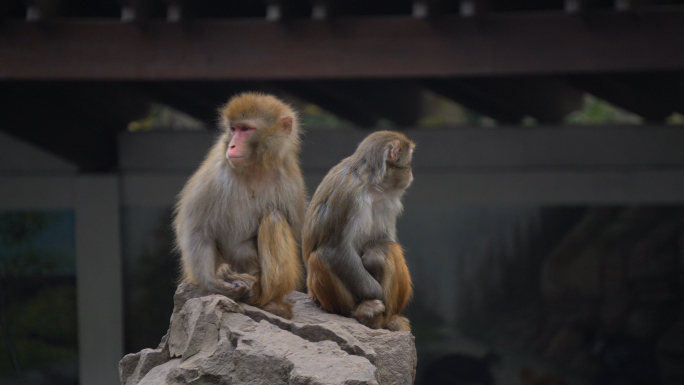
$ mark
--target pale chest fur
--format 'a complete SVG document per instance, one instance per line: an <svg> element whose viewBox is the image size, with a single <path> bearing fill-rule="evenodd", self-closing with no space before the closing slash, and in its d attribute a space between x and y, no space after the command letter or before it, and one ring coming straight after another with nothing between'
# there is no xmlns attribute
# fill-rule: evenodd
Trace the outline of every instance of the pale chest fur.
<svg viewBox="0 0 684 385"><path fill-rule="evenodd" d="M215 203L215 207L211 214L213 218L206 223L214 224L212 228L208 229L211 235L223 250L229 251L240 243L257 235L261 219L276 209L288 217L287 213L295 206L302 187L294 183L286 183L285 179L275 175L267 180L245 183L228 174L219 181L221 185L219 189L222 193Z"/></svg>

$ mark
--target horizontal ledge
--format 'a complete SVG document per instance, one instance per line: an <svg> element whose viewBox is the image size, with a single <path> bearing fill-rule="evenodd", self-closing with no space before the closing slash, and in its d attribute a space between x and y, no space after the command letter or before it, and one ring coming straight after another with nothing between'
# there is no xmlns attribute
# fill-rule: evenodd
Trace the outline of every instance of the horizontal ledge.
<svg viewBox="0 0 684 385"><path fill-rule="evenodd" d="M454 173L439 175L415 175L415 181L408 192L406 199L407 204L432 204L455 203L489 204L504 203L553 205L562 204L574 205L591 204L684 204L684 167L683 169L662 171L653 170L633 171L605 171L585 172L555 171L492 173L487 174L475 173Z"/></svg>
<svg viewBox="0 0 684 385"><path fill-rule="evenodd" d="M585 168L675 167L684 166L684 130L677 126L646 125L642 126L613 126L607 127L565 126L506 129L415 129L401 130L417 143L413 164L417 170L460 171L471 169L486 172L490 171L550 168ZM127 133L120 136L119 164L122 171L153 172L164 172L193 171L198 167L215 138L213 133L183 132L160 132L156 133ZM302 163L304 170L316 172L326 171L353 152L369 131L357 130L310 130L303 137Z"/></svg>
<svg viewBox="0 0 684 385"><path fill-rule="evenodd" d="M480 173L416 173L414 182L407 192L405 200L406 205L457 204L493 204L504 203L527 204L684 204L684 168L669 170L644 170L622 171L603 170L591 171L551 171ZM60 209L75 207L75 185L77 178L71 177L0 177L0 184L7 187L0 190L0 210L35 209ZM177 196L191 173L170 175L127 173L121 177L121 203L125 206L173 206ZM325 173L306 172L305 177L311 195Z"/></svg>
<svg viewBox="0 0 684 385"><path fill-rule="evenodd" d="M610 171L604 170L590 172L556 171L479 173L415 173L415 181L408 189L404 200L406 205L475 204L530 204L553 205L614 204L684 204L684 168L673 170ZM122 204L126 206L173 206L178 194L190 175L165 175L128 173L122 177ZM304 172L309 194L313 193L326 173Z"/></svg>
<svg viewBox="0 0 684 385"><path fill-rule="evenodd" d="M261 20L196 20L185 23L149 22L141 26L117 21L57 21L49 23L4 22L0 28L0 79L67 80L104 79L121 80L182 79L209 80L428 77L528 74L559 74L597 72L672 70L684 68L684 51L672 48L684 46L684 11L634 13L603 13L581 17L555 13L508 15L488 15L481 19L467 19L455 16L444 16L432 22L408 17L361 18L341 19L331 22L300 20L278 23Z"/></svg>

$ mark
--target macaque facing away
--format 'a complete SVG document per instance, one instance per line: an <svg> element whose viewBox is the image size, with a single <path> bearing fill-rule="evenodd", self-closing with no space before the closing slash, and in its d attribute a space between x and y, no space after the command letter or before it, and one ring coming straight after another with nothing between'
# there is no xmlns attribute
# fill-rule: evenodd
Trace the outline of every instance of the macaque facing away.
<svg viewBox="0 0 684 385"><path fill-rule="evenodd" d="M412 284L401 246L396 242L396 220L403 208L400 200L405 190L412 181L411 163L414 143L401 133L388 131L379 131L368 136L358 147L353 155L345 159L327 174L315 192L306 214L302 234L302 246L303 258L308 270L307 282L309 295L327 311L353 317L363 324L372 328L385 328L395 331L407 331L411 329L408 319L399 315L412 295Z"/></svg>
<svg viewBox="0 0 684 385"><path fill-rule="evenodd" d="M189 180L180 194L175 213L175 228L177 245L181 253L183 280L198 285L207 292L220 294L255 305L285 318L292 318L291 306L282 297L299 285L303 275L298 245L305 206L305 187L299 164L298 154L300 145L297 117L293 110L273 96L254 93L245 93L234 97L219 111L224 131L209 152L201 166Z"/></svg>

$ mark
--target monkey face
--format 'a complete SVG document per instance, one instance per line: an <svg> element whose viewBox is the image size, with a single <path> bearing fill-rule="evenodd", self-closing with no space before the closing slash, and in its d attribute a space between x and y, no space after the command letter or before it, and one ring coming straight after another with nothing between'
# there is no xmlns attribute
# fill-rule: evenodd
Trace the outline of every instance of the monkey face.
<svg viewBox="0 0 684 385"><path fill-rule="evenodd" d="M273 96L256 93L244 93L230 99L228 103L219 110L222 125L225 130L224 151L226 160L233 172L237 172L242 175L256 176L266 171L279 169L284 162L297 154L300 145L296 123L296 114L289 107Z"/></svg>
<svg viewBox="0 0 684 385"><path fill-rule="evenodd" d="M412 171L410 164L403 166L396 164L388 164L384 184L385 184L384 188L391 190L403 190L409 187L409 186L413 180L413 176Z"/></svg>
<svg viewBox="0 0 684 385"><path fill-rule="evenodd" d="M229 127L230 135L226 150L226 159L234 166L238 167L247 164L251 160L253 152L252 144L255 140L257 129L255 122L244 121L232 123Z"/></svg>
<svg viewBox="0 0 684 385"><path fill-rule="evenodd" d="M414 143L406 139L404 140L396 141L390 151L386 165L387 169L385 177L385 188L396 190L403 190L409 187L413 179L411 164L413 151L415 147Z"/></svg>

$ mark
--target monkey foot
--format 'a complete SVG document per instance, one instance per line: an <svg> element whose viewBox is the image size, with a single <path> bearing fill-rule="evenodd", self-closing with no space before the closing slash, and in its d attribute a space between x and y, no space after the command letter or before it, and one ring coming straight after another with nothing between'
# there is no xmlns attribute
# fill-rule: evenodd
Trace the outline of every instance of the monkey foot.
<svg viewBox="0 0 684 385"><path fill-rule="evenodd" d="M291 319L293 316L292 307L289 303L283 302L278 302L274 301L267 304L262 309L265 310L276 315L286 319Z"/></svg>
<svg viewBox="0 0 684 385"><path fill-rule="evenodd" d="M219 279L218 287L216 291L221 294L225 295L230 298L236 300L245 300L253 296L254 292L254 287L252 286L256 283L256 279L252 276L248 274L236 274L227 264L223 264L217 269L216 274Z"/></svg>
<svg viewBox="0 0 684 385"><path fill-rule="evenodd" d="M239 274L235 272L231 269L229 265L224 263L216 270L216 276L220 279L227 282L231 282L237 280L245 281L253 285L256 281L256 278L249 274Z"/></svg>
<svg viewBox="0 0 684 385"><path fill-rule="evenodd" d="M231 282L219 282L219 289L217 292L226 296L234 300L244 300L251 297L253 295L252 284L249 282L241 280L235 280Z"/></svg>
<svg viewBox="0 0 684 385"><path fill-rule="evenodd" d="M371 328L377 329L382 327L382 323L383 319L382 314L385 310L384 304L379 300L365 300L358 305L356 309L352 312L352 316L362 324Z"/></svg>
<svg viewBox="0 0 684 385"><path fill-rule="evenodd" d="M389 319L387 323L386 328L391 331L411 331L410 325L410 321L405 317L397 315L392 315Z"/></svg>
<svg viewBox="0 0 684 385"><path fill-rule="evenodd" d="M226 292L226 296L235 300L244 300L252 296L253 292L251 283L246 281L240 281L236 280L232 282L226 282L223 284Z"/></svg>

